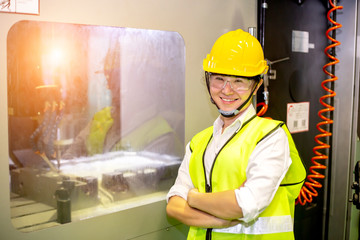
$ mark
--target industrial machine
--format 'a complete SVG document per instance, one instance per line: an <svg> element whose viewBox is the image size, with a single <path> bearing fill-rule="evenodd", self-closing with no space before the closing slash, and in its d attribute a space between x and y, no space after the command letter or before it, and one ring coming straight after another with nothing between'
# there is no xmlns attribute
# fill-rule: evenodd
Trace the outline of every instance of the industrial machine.
<svg viewBox="0 0 360 240"><path fill-rule="evenodd" d="M166 216L166 194L173 183L184 151L184 146L195 133L211 124L217 113L209 102L202 77L201 65L203 57L218 36L227 29L246 28L256 25L256 5L252 0L240 1L231 1L224 5L222 0L196 2L190 1L175 2L162 0L158 1L113 1L93 2L81 1L37 1L37 7L30 10L18 7L25 2L18 1L17 8L1 4L0 15L0 45L4 47L0 54L1 75L0 86L0 122L4 127L0 129L0 183L4 193L0 195L0 239L133 239L186 239L188 227ZM97 121L102 116L111 121L112 128L102 122L102 128L110 127L102 145L95 141L102 131L93 131L93 136L81 141L91 127L96 129ZM220 20L208 17L219 11L227 15ZM205 29L212 25L212 31L199 33L199 29ZM239 26L238 16L244 17ZM26 7L35 1L28 1Z"/></svg>
<svg viewBox="0 0 360 240"><path fill-rule="evenodd" d="M183 40L179 34L174 32L29 21L21 21L14 25L8 35L8 64L9 149L10 155L11 216L14 227L20 231L28 232L117 211L126 204L130 207L139 206L146 198L162 198L174 182L181 159L181 153L184 148L184 49ZM28 40L24 43L21 39L26 35Z"/></svg>

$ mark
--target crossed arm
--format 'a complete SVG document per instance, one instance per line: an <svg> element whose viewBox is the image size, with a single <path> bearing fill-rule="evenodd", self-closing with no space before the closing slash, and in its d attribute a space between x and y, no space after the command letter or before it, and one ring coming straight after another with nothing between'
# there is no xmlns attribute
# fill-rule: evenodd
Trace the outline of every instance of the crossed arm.
<svg viewBox="0 0 360 240"><path fill-rule="evenodd" d="M242 217L242 211L237 202L236 199L234 190L212 193L200 193L195 189L189 190L187 201L179 196L174 196L170 198L166 209L169 216L178 220L187 225L205 228L222 228L234 226L241 222L237 219Z"/></svg>

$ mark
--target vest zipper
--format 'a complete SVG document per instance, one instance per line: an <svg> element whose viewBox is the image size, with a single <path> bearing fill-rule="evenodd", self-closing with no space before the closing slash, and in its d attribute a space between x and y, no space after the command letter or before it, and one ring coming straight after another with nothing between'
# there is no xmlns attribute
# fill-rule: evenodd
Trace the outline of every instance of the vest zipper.
<svg viewBox="0 0 360 240"><path fill-rule="evenodd" d="M252 120L257 116L255 115L252 117L247 121L242 124L241 128L232 135L221 148L215 156L215 158L212 165L210 172L209 180L210 184L209 188L211 193L212 191L212 174L214 166L218 156L223 149L238 133ZM203 166L205 178L205 182L207 183L206 179L206 174L204 160L205 153L209 143L213 136L211 134L211 136L203 154ZM205 184L207 185L209 184Z"/></svg>
<svg viewBox="0 0 360 240"><path fill-rule="evenodd" d="M212 228L208 228L206 232L206 240L211 240L212 238Z"/></svg>
<svg viewBox="0 0 360 240"><path fill-rule="evenodd" d="M206 182L205 189L207 193L213 192L212 191L212 174L214 166L218 156L224 147L240 132L240 130L252 120L257 116L255 115L252 117L247 121L243 124L242 124L241 128L232 135L221 148L215 156L210 172L209 180L209 184L207 183L205 165L205 156L206 150L210 142L213 137L213 135L212 134L208 142L202 157L203 163L203 167L205 179L205 184ZM212 238L212 228L208 228L206 232L206 240L211 240Z"/></svg>

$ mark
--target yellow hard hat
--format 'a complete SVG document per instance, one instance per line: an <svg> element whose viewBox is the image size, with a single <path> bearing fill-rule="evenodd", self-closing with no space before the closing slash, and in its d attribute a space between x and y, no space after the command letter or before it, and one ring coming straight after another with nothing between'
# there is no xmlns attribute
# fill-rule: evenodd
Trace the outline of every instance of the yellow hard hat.
<svg viewBox="0 0 360 240"><path fill-rule="evenodd" d="M239 76L251 77L267 73L268 67L267 63L264 59L263 50L258 40L248 33L240 29L224 34L217 39L212 48L211 51L203 61L203 69L208 72Z"/></svg>

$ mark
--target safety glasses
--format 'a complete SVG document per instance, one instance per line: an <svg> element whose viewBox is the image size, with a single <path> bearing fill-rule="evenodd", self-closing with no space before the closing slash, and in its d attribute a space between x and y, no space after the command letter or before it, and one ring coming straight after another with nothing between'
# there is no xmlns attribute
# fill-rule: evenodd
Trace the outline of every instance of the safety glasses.
<svg viewBox="0 0 360 240"><path fill-rule="evenodd" d="M235 91L246 91L250 89L252 85L254 79L250 78L231 76L224 75L218 74L211 74L210 73L209 78L210 87L211 87L221 90L219 89L224 89L227 83L229 83L231 88Z"/></svg>

